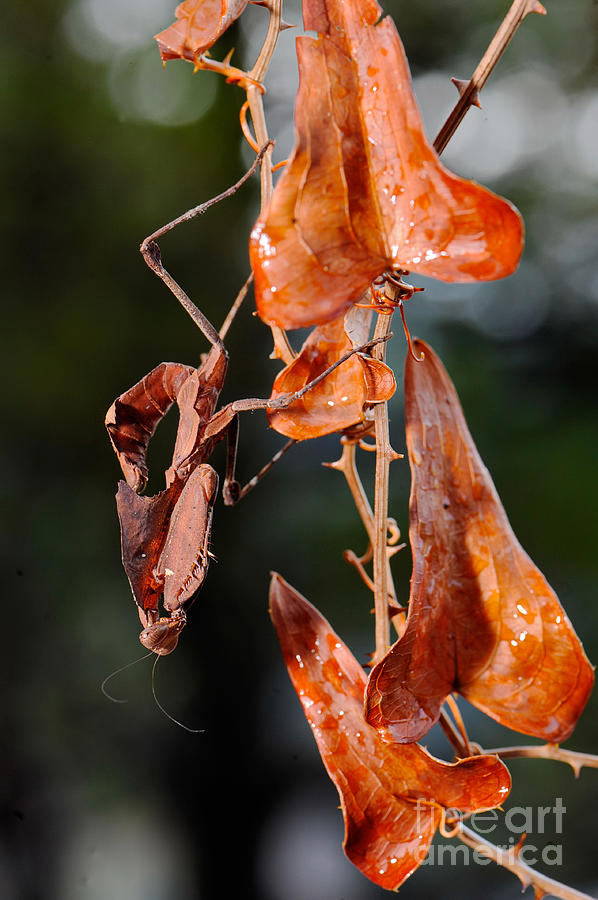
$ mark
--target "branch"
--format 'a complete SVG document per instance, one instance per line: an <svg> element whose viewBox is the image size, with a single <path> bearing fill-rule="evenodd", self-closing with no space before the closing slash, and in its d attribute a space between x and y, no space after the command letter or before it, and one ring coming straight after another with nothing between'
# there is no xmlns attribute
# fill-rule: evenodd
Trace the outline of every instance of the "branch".
<svg viewBox="0 0 598 900"><path fill-rule="evenodd" d="M373 561L375 616L375 651L373 663L379 662L387 652L390 640L390 625L388 612L389 594L389 571L387 549L388 514L389 470L391 462L398 458L398 454L391 448L389 437L389 427L387 402L376 404L375 410L376 456L373 545ZM373 337L380 338L389 334L392 315L379 314ZM385 344L381 343L375 348L372 355L383 361L385 356Z"/></svg>
<svg viewBox="0 0 598 900"><path fill-rule="evenodd" d="M448 740L456 752L457 757L461 759L466 758L470 755L469 746L466 747L457 728L450 718L444 709L440 712L439 724Z"/></svg>
<svg viewBox="0 0 598 900"><path fill-rule="evenodd" d="M282 0L268 0L263 5L267 6L270 16L268 31L262 49L254 66L249 77L260 83L263 81L280 33L286 27L282 21ZM261 90L257 84L250 83L247 89L247 96L257 142L261 147L269 141ZM261 210L263 210L269 201L273 190L272 175L272 145L263 156L261 167ZM283 329L276 326L270 326L275 346L274 355L280 357L287 366L295 359L295 354L290 345Z"/></svg>
<svg viewBox="0 0 598 900"><path fill-rule="evenodd" d="M370 553L360 559L351 551L345 551L345 560L357 568L368 587L374 592L374 585L363 570L363 563L369 561L373 553L374 533L374 515L356 467L355 456L357 445L355 441L342 438L342 454L339 460L329 463L323 463L326 467L341 471L345 478L370 543ZM390 557L396 553L403 545L397 546L400 536L400 531L394 519L387 519L388 532L386 540L387 550L388 582L387 582L389 601L392 606L397 605L396 593L390 569ZM405 620L404 613L400 612L392 618L400 634Z"/></svg>
<svg viewBox="0 0 598 900"><path fill-rule="evenodd" d="M507 869L517 876L521 882L524 890L530 885L534 886L536 900L548 895L566 900L597 900L588 895L550 878L535 870L520 860L517 855L517 847L511 847L507 850L495 845L481 837L462 823L458 821L455 836L471 848L489 858L502 867Z"/></svg>
<svg viewBox="0 0 598 900"><path fill-rule="evenodd" d="M562 762L571 766L577 779L582 767L598 768L598 756L586 753L564 749L555 744L546 744L544 745L516 746L488 749L484 749L482 753L496 755L502 758L542 758Z"/></svg>
<svg viewBox="0 0 598 900"><path fill-rule="evenodd" d="M546 10L538 0L513 0L513 3L488 47L469 82L456 79L452 79L460 94L459 99L434 141L434 147L439 155L444 150L469 109L473 105L480 106L479 93L525 17L530 13L546 14Z"/></svg>
<svg viewBox="0 0 598 900"><path fill-rule="evenodd" d="M467 757L471 756L472 752L469 739L465 725L463 720L455 697L451 694L449 694L446 699L446 704L451 711L459 734ZM445 732L448 737L448 732Z"/></svg>

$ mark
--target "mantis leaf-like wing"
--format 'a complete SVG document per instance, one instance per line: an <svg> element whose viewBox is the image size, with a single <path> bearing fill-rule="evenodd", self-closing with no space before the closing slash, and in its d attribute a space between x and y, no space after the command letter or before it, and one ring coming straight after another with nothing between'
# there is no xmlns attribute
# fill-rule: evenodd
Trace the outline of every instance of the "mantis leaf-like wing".
<svg viewBox="0 0 598 900"><path fill-rule="evenodd" d="M113 447L117 455L124 475L129 486L136 492L142 491L147 483L148 473L146 458L148 444L158 424L171 407L183 385L195 370L191 367L176 363L161 363L135 385L116 399L106 414L105 424Z"/></svg>

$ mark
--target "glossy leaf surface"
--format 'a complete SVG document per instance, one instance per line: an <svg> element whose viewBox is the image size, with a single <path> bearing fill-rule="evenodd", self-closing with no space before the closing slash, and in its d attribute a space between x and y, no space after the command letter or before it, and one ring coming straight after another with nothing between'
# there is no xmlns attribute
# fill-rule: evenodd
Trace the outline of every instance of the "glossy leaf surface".
<svg viewBox="0 0 598 900"><path fill-rule="evenodd" d="M344 850L350 860L372 881L386 889L395 889L422 863L440 820L440 806L470 811L492 808L502 803L510 791L510 775L502 762L495 756L478 756L450 764L437 760L417 745L398 746L385 743L365 721L363 711L365 677L362 668L329 624L313 606L278 575L273 573L270 592L270 610L290 677L312 730L325 766L339 793L345 825Z"/></svg>
<svg viewBox="0 0 598 900"><path fill-rule="evenodd" d="M379 21L382 11L375 0L303 0L305 29L318 31L318 39L306 36L296 39L301 81L295 109L296 146L269 204L255 226L249 241L259 315L267 322L290 328L323 323L345 311L377 275L397 267L448 281L473 281L499 278L514 272L521 253L523 228L518 212L506 201L474 183L455 176L442 165L424 134L420 115L413 95L407 62L398 33L390 17Z"/></svg>
<svg viewBox="0 0 598 900"><path fill-rule="evenodd" d="M164 62L173 59L185 59L193 62L213 45L216 41L242 13L247 5L248 0L186 0L177 6L175 11L176 21L166 29L155 36L158 43L161 57Z"/></svg>
<svg viewBox="0 0 598 900"><path fill-rule="evenodd" d="M416 342L416 352L426 354L421 364L407 356L405 378L407 445L412 475L410 510L410 539L413 556L413 573L406 631L370 674L366 698L367 720L396 741L418 740L436 721L446 695L455 690L506 727L556 743L568 738L591 692L594 675L581 644L553 590L519 544L511 528L495 488L471 438L455 389L436 354L422 342Z"/></svg>
<svg viewBox="0 0 598 900"><path fill-rule="evenodd" d="M318 437L342 430L361 421L366 403L382 402L389 399L397 388L392 370L382 362L360 354L355 354L342 363L317 385L309 390L303 397L284 409L267 411L270 425L278 432L296 440ZM340 317L327 324L317 327L308 337L296 359L278 374L273 385L272 398L299 391L352 349L352 343L345 333L344 316Z"/></svg>

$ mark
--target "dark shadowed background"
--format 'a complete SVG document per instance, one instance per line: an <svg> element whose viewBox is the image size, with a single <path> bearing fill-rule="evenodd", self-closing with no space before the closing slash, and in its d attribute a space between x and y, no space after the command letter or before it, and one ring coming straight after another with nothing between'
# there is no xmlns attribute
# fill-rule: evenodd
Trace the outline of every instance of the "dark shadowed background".
<svg viewBox="0 0 598 900"><path fill-rule="evenodd" d="M174 18L170 0L31 0L5 8L0 98L2 127L4 336L3 551L4 598L0 880L1 900L193 900L213 900L232 886L247 900L371 900L384 896L343 858L339 806L287 678L267 612L268 572L276 568L327 615L363 663L374 645L370 596L340 556L345 548L364 549L364 537L341 476L319 465L340 455L337 438L296 447L258 489L232 511L217 503L212 545L216 558L176 653L157 666L156 691L171 714L205 733L192 736L169 722L152 703L149 659L117 677L109 687L128 704L113 705L98 690L104 676L140 655L138 618L121 565L114 495L119 471L102 423L112 399L163 359L196 364L207 344L136 250L146 233L238 180L253 155L242 146L238 124L241 90L179 61L162 68L152 35ZM513 199L526 219L527 247L519 273L501 284L447 287L432 282L407 308L412 331L437 348L457 385L471 428L520 540L557 590L593 661L598 660L598 484L596 480L598 336L598 7L593 0L548 1L548 17L530 15L465 124L445 155L446 163ZM468 78L507 6L506 0L428 0L418 3L387 2L403 36L430 136L437 131L456 98L449 76ZM167 265L213 322L219 324L248 272L247 235L258 208L256 180L231 199L161 241ZM564 765L520 760L511 766L516 786L506 806L567 806L560 835L551 813L527 843L562 846L562 866L543 870L590 892L598 885L595 843L598 771L583 771L578 782ZM267 358L272 344L249 299L226 341L233 359L223 399L267 395L278 365ZM495 866L424 866L400 891L405 898L518 897L517 879ZM293 31L286 31L268 78L266 106L279 160L292 146L292 100L296 84ZM249 477L281 443L259 412L242 420L240 468ZM234 45L238 62L250 67L265 31L266 12L253 6L213 51L219 59ZM465 712L474 738L489 746L518 739L469 707ZM391 512L407 533L408 465L394 463ZM597 698L592 699L569 745L580 750L598 750ZM158 489L176 423L163 424L149 455ZM404 450L401 390L391 403L393 445ZM407 550L394 563L399 596L406 599L411 565ZM400 372L405 349L398 322L390 358ZM428 739L433 752L451 757L442 735ZM300 23L298 6L289 5L284 18ZM487 836L507 844L511 833L499 830ZM220 449L213 462L223 473Z"/></svg>

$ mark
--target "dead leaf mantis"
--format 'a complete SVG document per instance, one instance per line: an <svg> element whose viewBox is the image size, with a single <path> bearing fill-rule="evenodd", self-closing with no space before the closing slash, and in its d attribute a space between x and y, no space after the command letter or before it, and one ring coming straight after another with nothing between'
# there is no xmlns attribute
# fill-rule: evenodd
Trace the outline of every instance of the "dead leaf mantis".
<svg viewBox="0 0 598 900"><path fill-rule="evenodd" d="M232 505L245 496L295 441L291 440L242 488L235 478L239 412L283 409L298 400L354 354L365 352L380 340L371 341L352 350L296 392L268 399L248 398L235 401L217 409L230 358L223 342L223 329L219 333L163 266L157 239L183 221L187 221L236 191L257 168L265 147L247 173L230 190L182 215L143 240L140 250L148 266L166 284L212 346L198 369L177 363L162 363L114 401L106 416L106 426L126 480L119 483L116 499L121 531L123 565L128 576L143 628L139 641L158 656L173 652L186 621L186 613L206 576L211 555L209 547L213 509L219 485L218 475L208 462L217 443L226 436L228 441L226 472L222 492L225 505ZM147 480L146 452L153 432L175 401L179 409L179 423L171 464L165 473L166 489L153 496L141 496Z"/></svg>

